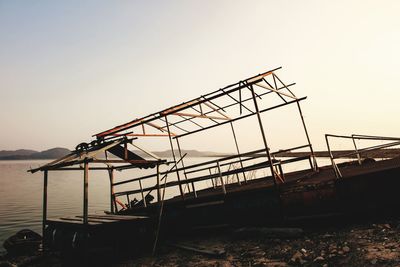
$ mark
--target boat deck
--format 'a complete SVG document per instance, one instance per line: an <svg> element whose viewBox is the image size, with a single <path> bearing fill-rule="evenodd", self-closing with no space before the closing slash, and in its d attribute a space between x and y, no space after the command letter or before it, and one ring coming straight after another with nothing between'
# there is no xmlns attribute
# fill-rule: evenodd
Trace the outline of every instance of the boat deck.
<svg viewBox="0 0 400 267"><path fill-rule="evenodd" d="M321 167L317 172L309 169L285 174L285 183L280 183L280 188L284 191L288 190L294 187L305 187L330 182L336 180L336 177L333 169L330 165ZM397 158L372 162L367 162L360 165L355 161L338 164L340 170L343 176L341 179L345 179L356 176L364 175L369 173L378 172L400 167L400 157L395 157ZM247 183L241 183L240 185L237 183L225 185L227 194L235 193L249 190L270 188L274 186L274 184L271 176L265 177L247 181ZM221 186L214 188L208 188L197 191L197 199L210 196L223 194ZM165 201L167 203L172 203L182 201L181 195L180 197L179 195ZM185 199L195 199L193 193L185 194Z"/></svg>
<svg viewBox="0 0 400 267"><path fill-rule="evenodd" d="M142 216L138 216L116 215L106 214L102 215L96 214L89 214L88 217L88 222L87 226L92 227L110 225L114 225L112 226L128 223L132 223L143 222L147 221L150 217ZM60 226L60 225L65 226L69 225L72 226L85 226L83 223L83 216L75 216L72 217L51 218L47 220L47 224L55 225Z"/></svg>

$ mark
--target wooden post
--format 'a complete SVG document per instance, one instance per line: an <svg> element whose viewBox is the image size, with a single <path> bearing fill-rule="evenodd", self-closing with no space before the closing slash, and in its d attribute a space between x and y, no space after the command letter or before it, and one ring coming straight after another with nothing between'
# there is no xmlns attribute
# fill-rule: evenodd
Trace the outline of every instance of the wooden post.
<svg viewBox="0 0 400 267"><path fill-rule="evenodd" d="M88 164L89 166L88 162L85 162L84 165L84 183L83 202L83 222L86 226L88 223L88 170L89 172Z"/></svg>
<svg viewBox="0 0 400 267"><path fill-rule="evenodd" d="M114 208L114 198L113 193L114 189L113 191L114 175L114 171L113 169L109 169L108 172L109 172L110 188L110 210L113 215L115 211Z"/></svg>
<svg viewBox="0 0 400 267"><path fill-rule="evenodd" d="M47 219L47 195L48 177L48 170L45 170L44 173L43 193L43 207L42 230L42 237L43 235L42 243L44 249L45 232L45 228Z"/></svg>

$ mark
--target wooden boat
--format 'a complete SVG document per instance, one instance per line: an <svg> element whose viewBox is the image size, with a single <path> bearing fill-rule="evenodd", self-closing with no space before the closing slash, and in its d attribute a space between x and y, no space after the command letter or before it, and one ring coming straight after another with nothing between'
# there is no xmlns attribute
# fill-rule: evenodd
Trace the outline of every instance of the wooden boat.
<svg viewBox="0 0 400 267"><path fill-rule="evenodd" d="M31 230L27 229L23 229L18 232L14 235L5 240L4 244L3 245L9 254L15 254L22 255L31 253L37 251L39 247L42 242L42 236L37 233Z"/></svg>
<svg viewBox="0 0 400 267"><path fill-rule="evenodd" d="M400 159L397 153L386 153L389 149L400 145L400 138L362 135L343 136L326 134L327 155L331 162L330 166L319 166L310 139L300 105L307 97L297 97L290 88L295 84L284 83L276 74L278 68L243 80L197 98L131 121L94 135L95 141L81 144L71 154L31 171L44 171L43 226L54 230L68 228L70 233L89 232L94 235L121 238L125 233L116 234L121 227L124 216L131 216L125 229L142 237L141 233L169 232L189 231L222 225L283 225L295 220L328 215L354 216L376 213L398 213L400 173ZM47 179L48 171L83 171L84 181L83 215L72 218L47 219ZM218 156L213 159L206 158L195 164L187 165L185 151L181 149L180 140L190 135L205 133L217 127L226 127L233 138L234 154ZM298 113L303 131L303 142L297 146L272 151L266 134L267 124L261 115L287 106L293 106ZM110 179L110 216L116 217L101 218L88 214L88 179L90 171L107 171ZM256 122L248 132L258 132L262 145L259 149L244 152L238 141L235 124L253 118ZM163 138L171 151L170 156L162 158L138 146L137 139ZM331 150L332 138L352 141L355 149L340 152ZM137 177L115 181L114 172L128 169L141 169ZM367 158L371 150L386 156L382 161ZM360 141L379 142L375 146L360 147ZM300 164L300 168L288 171L285 167ZM122 185L131 189L121 190ZM343 158L348 161L339 163Z"/></svg>

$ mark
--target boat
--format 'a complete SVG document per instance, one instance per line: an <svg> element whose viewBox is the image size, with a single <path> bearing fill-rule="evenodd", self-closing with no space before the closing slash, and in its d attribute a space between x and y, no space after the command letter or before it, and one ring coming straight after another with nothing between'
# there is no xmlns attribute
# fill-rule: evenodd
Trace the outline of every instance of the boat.
<svg viewBox="0 0 400 267"><path fill-rule="evenodd" d="M325 134L327 147L326 156L330 161L331 165L319 166L310 138L300 104L307 97L297 97L293 92L294 83L285 83L278 76L279 67L229 85L191 100L133 120L93 135L95 140L79 144L71 154L30 171L44 173L43 232L50 236L49 246L56 243L56 232L68 232L65 243L70 245L75 236L90 236L95 240L123 239L127 242L134 237L155 241L161 235L227 226L236 227L247 225L284 225L297 220L328 216L344 218L375 214L394 214L399 212L400 158L396 147L400 145L400 138L357 134L347 135ZM48 173L54 171L74 171L83 173L83 215L53 219L47 218L47 187ZM292 147L285 147L285 143L274 151L268 138L269 122L263 118L264 114L282 109L289 106L293 108L302 130L293 134L302 142ZM234 152L227 155L216 155L212 158L204 158L199 162L188 164L190 153L181 148L181 142L185 137L204 134L197 142L208 142L207 138L214 139L213 135L206 134L218 128L223 128L227 131L223 138L232 138ZM104 215L88 215L88 174L95 171L107 171L110 181L110 210ZM244 120L252 120L251 128L245 130L249 133L257 133L261 145L258 149L242 151L236 128ZM161 140L169 146L170 156L161 157L139 145L141 139ZM331 150L332 142L337 139L348 140L354 145L354 149L343 151ZM115 181L114 171L123 171L138 168L137 176ZM361 147L360 141L376 142L376 145ZM384 159L370 158L372 152L384 155ZM280 124L289 127L291 123L281 120ZM287 166L297 166L294 170Z"/></svg>
<svg viewBox="0 0 400 267"><path fill-rule="evenodd" d="M42 242L42 236L37 233L29 229L24 229L19 231L14 235L5 240L3 246L9 254L14 255L20 255L29 254L38 250Z"/></svg>

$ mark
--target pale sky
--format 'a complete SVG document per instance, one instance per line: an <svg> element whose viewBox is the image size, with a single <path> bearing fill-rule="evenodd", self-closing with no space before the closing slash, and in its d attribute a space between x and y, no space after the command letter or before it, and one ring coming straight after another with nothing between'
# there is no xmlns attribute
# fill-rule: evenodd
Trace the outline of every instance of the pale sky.
<svg viewBox="0 0 400 267"><path fill-rule="evenodd" d="M22 148L42 150L58 146L73 148L80 142L90 140L91 135L114 126L196 97L251 76L280 66L284 67L277 74L288 83L296 82L295 91L298 96L309 96L302 106L312 141L317 149L325 149L323 133L352 134L350 133L400 136L399 113L400 87L398 83L400 70L400 1L187 1L0 1L0 121L1 127L0 150L12 150ZM224 146L212 146L215 151L225 151ZM284 136L295 140L300 137L294 133L292 137ZM194 143L188 142L187 148L195 148Z"/></svg>

